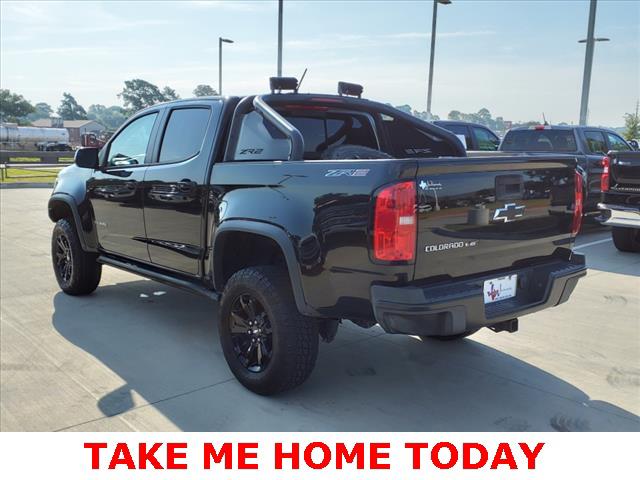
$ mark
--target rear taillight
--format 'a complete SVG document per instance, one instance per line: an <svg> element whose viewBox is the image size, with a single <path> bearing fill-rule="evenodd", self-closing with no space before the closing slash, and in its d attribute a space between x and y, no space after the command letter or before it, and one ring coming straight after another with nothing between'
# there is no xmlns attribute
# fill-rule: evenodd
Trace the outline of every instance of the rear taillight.
<svg viewBox="0 0 640 480"><path fill-rule="evenodd" d="M582 221L583 211L583 190L582 175L576 171L575 176L575 188L574 186L575 194L575 203L572 226L572 234L573 236L577 235L580 229Z"/></svg>
<svg viewBox="0 0 640 480"><path fill-rule="evenodd" d="M413 261L415 256L417 223L416 208L416 187L414 181L408 181L389 186L378 192L375 203L373 242L375 259L385 261Z"/></svg>
<svg viewBox="0 0 640 480"><path fill-rule="evenodd" d="M600 162L600 164L603 169L601 176L601 191L605 192L609 191L610 177L610 160L608 156L604 156Z"/></svg>

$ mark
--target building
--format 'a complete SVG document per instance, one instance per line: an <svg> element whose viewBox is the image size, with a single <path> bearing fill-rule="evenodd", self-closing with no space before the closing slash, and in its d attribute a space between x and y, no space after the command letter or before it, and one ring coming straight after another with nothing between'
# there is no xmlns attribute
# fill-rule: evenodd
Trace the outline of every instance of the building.
<svg viewBox="0 0 640 480"><path fill-rule="evenodd" d="M93 120L64 120L62 126L68 130L70 143L78 145L81 143L81 136L86 133L93 133L97 135L106 130L104 126ZM40 119L32 122L32 125L36 127L53 127L55 119L49 118L47 119Z"/></svg>

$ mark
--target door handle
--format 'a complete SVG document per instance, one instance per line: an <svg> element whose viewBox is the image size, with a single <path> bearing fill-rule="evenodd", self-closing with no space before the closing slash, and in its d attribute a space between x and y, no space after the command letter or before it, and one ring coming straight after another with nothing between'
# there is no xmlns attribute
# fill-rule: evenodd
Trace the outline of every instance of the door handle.
<svg viewBox="0 0 640 480"><path fill-rule="evenodd" d="M198 184L194 181L190 181L192 180L185 179L177 183L179 191L184 192L190 192L196 189Z"/></svg>

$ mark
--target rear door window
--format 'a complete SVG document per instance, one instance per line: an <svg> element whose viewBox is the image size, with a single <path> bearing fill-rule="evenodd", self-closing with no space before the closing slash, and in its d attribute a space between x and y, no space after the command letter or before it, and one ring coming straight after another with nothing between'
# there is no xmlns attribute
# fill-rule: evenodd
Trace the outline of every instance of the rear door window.
<svg viewBox="0 0 640 480"><path fill-rule="evenodd" d="M607 149L605 139L603 133L598 131L585 131L585 138L589 152L596 154L605 154Z"/></svg>
<svg viewBox="0 0 640 480"><path fill-rule="evenodd" d="M534 130L517 130L508 132L504 139L501 150L507 151L552 152L575 152L577 147L573 131L570 130L536 129Z"/></svg>
<svg viewBox="0 0 640 480"><path fill-rule="evenodd" d="M622 138L617 135L611 133L607 133L608 140L609 144L609 150L625 151L629 151L632 149L628 145Z"/></svg>
<svg viewBox="0 0 640 480"><path fill-rule="evenodd" d="M479 127L472 126L471 128L475 137L478 150L485 151L494 151L498 149L499 144L499 140L497 136L487 129Z"/></svg>
<svg viewBox="0 0 640 480"><path fill-rule="evenodd" d="M196 156L201 150L211 113L210 108L185 108L173 110L171 113L165 131L162 142L159 159L159 163L167 163L183 161Z"/></svg>

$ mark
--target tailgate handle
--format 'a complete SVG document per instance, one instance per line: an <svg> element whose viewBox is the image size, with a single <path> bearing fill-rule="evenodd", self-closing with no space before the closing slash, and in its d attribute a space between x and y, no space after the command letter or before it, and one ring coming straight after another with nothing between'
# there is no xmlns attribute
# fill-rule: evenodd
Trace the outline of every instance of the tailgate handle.
<svg viewBox="0 0 640 480"><path fill-rule="evenodd" d="M496 176L495 181L496 200L510 200L523 199L524 195L524 183L523 176L519 174L511 174L509 175L500 175Z"/></svg>

